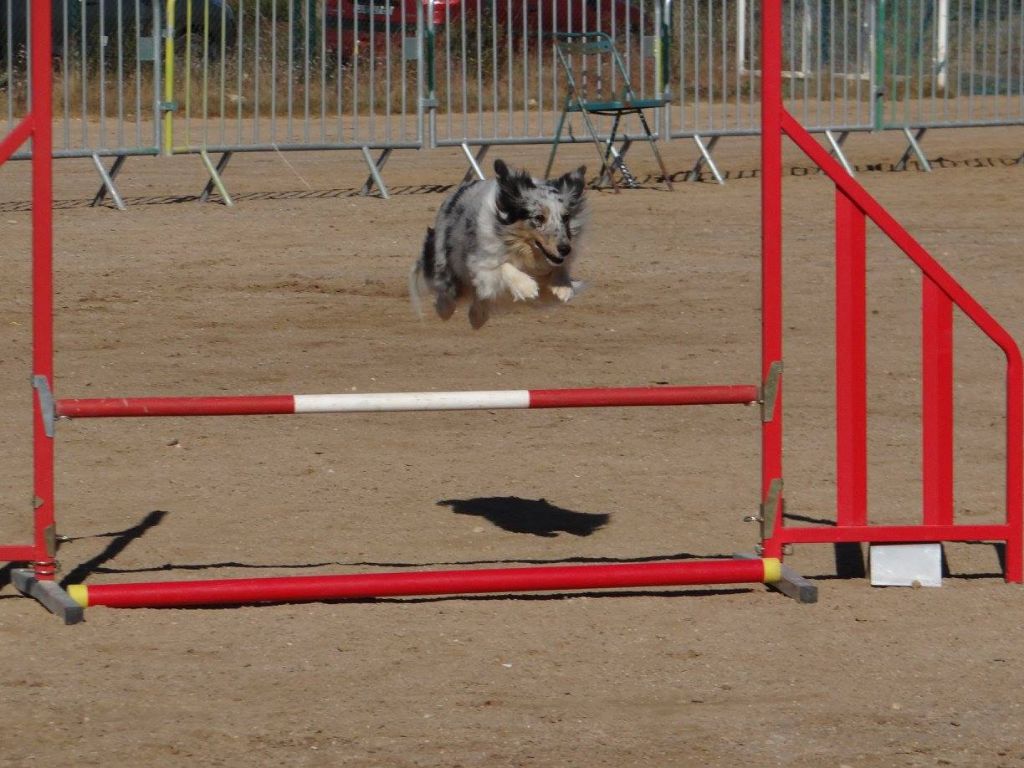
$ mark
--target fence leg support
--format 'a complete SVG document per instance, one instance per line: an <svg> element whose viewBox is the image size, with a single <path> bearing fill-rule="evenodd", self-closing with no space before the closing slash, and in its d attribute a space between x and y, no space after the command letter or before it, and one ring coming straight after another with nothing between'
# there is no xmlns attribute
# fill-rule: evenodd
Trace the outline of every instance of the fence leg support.
<svg viewBox="0 0 1024 768"><path fill-rule="evenodd" d="M611 144L608 145L606 154L607 160L604 172L596 184L598 188L604 186L605 182L614 183L613 175L617 169L625 186L632 189L638 188L639 184L637 179L625 163L625 156L632 145L632 139L626 138L618 148Z"/></svg>
<svg viewBox="0 0 1024 768"><path fill-rule="evenodd" d="M94 153L92 159L101 179L101 185L91 203L92 208L100 205L108 193L118 210L126 210L126 206L116 188L114 182L126 159L127 155L118 155L108 173L104 167L100 157Z"/></svg>
<svg viewBox="0 0 1024 768"><path fill-rule="evenodd" d="M701 156L691 171L691 178L696 181L700 180L701 167L706 164L716 180L720 185L724 185L724 180L714 162L711 153L721 136L713 136L705 146L703 139L698 135L694 135L693 138L700 152Z"/></svg>
<svg viewBox="0 0 1024 768"><path fill-rule="evenodd" d="M895 166L897 170L905 170L911 153L915 155L922 171L931 172L931 167L920 146L919 142L927 131L927 128L918 128L916 135L912 135L911 130L905 127L903 131L908 143L907 147L900 159Z"/></svg>
<svg viewBox="0 0 1024 768"><path fill-rule="evenodd" d="M818 590L816 585L783 563L781 567L781 577L779 581L765 584L770 588L803 604L813 604L818 602ZM744 559L760 559L759 555L748 553L737 553L734 557Z"/></svg>
<svg viewBox="0 0 1024 768"><path fill-rule="evenodd" d="M463 178L463 184L475 178L478 180L485 180L487 175L483 173L480 165L490 149L490 145L481 145L477 153L474 157L468 144L464 142L460 146L468 161L470 166Z"/></svg>
<svg viewBox="0 0 1024 768"><path fill-rule="evenodd" d="M384 183L380 173L390 156L392 152L391 148L384 149L376 161L372 159L368 147L363 146L362 151L364 159L368 166L370 173L363 186L360 191L360 195L368 197L375 185L380 192L382 199L389 199L389 193Z"/></svg>
<svg viewBox="0 0 1024 768"><path fill-rule="evenodd" d="M826 130L825 135L831 147L830 154L836 158L851 177L855 175L852 167L845 156L842 150L842 146L846 139L849 135L849 131L842 131L838 137L830 130Z"/></svg>
<svg viewBox="0 0 1024 768"><path fill-rule="evenodd" d="M221 175L226 168L233 154L230 150L222 154L215 168L208 153L204 150L199 153L202 160L207 169L210 178L199 197L199 202L207 202L215 187L218 191L225 205L230 207L234 204L222 180Z"/></svg>
<svg viewBox="0 0 1024 768"><path fill-rule="evenodd" d="M11 569L12 579L15 586L19 591L41 603L44 607L63 621L67 625L79 623L84 619L84 609L63 589L56 582L38 580L31 569Z"/></svg>

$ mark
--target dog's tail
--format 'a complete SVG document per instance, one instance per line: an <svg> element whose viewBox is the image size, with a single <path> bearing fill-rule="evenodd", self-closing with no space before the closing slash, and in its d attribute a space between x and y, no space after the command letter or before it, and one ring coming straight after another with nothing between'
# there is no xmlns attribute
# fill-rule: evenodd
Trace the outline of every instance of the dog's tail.
<svg viewBox="0 0 1024 768"><path fill-rule="evenodd" d="M435 263L435 232L434 228L428 228L421 255L412 268L409 275L409 291L411 303L416 314L422 319L421 298L427 287L427 281L433 276Z"/></svg>

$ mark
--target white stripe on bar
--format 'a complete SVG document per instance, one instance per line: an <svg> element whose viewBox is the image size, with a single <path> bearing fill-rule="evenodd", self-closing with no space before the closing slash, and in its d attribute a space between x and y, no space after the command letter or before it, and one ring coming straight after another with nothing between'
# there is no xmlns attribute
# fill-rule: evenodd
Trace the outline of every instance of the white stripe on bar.
<svg viewBox="0 0 1024 768"><path fill-rule="evenodd" d="M367 412L378 411L424 411L490 409L529 409L530 395L529 390L503 390L497 391L431 392L347 394L295 395L295 413Z"/></svg>

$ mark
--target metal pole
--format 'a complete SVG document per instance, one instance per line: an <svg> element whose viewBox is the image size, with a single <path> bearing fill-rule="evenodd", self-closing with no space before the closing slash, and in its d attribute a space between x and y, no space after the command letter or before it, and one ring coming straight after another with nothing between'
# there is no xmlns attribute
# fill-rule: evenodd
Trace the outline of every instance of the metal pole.
<svg viewBox="0 0 1024 768"><path fill-rule="evenodd" d="M164 38L164 98L161 108L163 112L163 155L170 156L173 152L173 112L175 108L174 101L174 38L175 6L176 0L167 0L165 25L162 31Z"/></svg>
<svg viewBox="0 0 1024 768"><path fill-rule="evenodd" d="M781 173L782 105L781 82L782 57L781 24L782 17L781 0L763 0L761 30L762 55L761 154L762 179L761 188L762 266L762 313L761 366L762 382L768 382L773 366L782 365L782 192ZM780 376L771 418L762 421L762 505L768 504L773 483L782 483L782 385ZM767 540L762 543L765 555L778 557L782 547ZM782 514L774 517L774 526L781 525ZM772 530L765 533L770 537Z"/></svg>
<svg viewBox="0 0 1024 768"><path fill-rule="evenodd" d="M32 344L34 471L34 576L42 582L54 579L56 547L54 493L53 386L53 348L52 177L52 109L51 0L35 0L33 4L32 45L32 110L33 132L32 171Z"/></svg>

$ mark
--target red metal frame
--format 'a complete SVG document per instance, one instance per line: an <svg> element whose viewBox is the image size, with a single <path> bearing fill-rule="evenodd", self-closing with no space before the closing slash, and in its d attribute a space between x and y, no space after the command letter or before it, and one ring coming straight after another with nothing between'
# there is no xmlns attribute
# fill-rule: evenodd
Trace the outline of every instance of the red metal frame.
<svg viewBox="0 0 1024 768"><path fill-rule="evenodd" d="M1024 369L1019 348L1006 331L782 108L781 0L762 0L762 377L764 396L754 387L629 388L531 391L527 407L581 407L749 402L765 398L762 422L762 506L775 512L761 545L764 556L778 558L790 543L994 541L1006 542L1006 580L1020 583L1024 577ZM782 186L781 143L784 133L833 180L836 188L837 330L837 525L801 527L785 524L781 482L783 477L782 338ZM33 112L0 142L0 164L30 137L33 141L33 326L34 536L32 545L0 546L0 560L32 563L37 580L53 581L55 567L53 419L57 416L231 415L296 412L294 396L53 400L52 138L49 1L33 0ZM866 487L866 434L865 223L869 217L923 272L923 431L924 447L923 520L921 525L879 526L868 523ZM712 561L385 574L95 586L87 588L91 601L139 605L214 604L372 596L752 582L764 580L768 560ZM1007 358L1006 473L1006 523L997 525L955 525L952 515L952 320L954 304L1000 347Z"/></svg>
<svg viewBox="0 0 1024 768"><path fill-rule="evenodd" d="M764 0L762 7L763 104L762 111L763 211L765 259L775 263L780 245L782 225L778 178L781 174L781 137L784 133L834 182L836 191L836 243L837 502L836 525L810 528L785 525L783 514L778 514L763 551L775 555L788 543L1002 541L1006 544L1005 579L1016 584L1024 581L1024 367L1017 343L842 166L781 105L781 0ZM868 523L866 491L866 338L864 300L865 219L870 219L919 267L923 276L922 326L923 382L923 503L921 526L879 526ZM955 525L953 518L953 410L952 321L954 304L1003 351L1006 358L1006 458L1005 525ZM765 321L765 335L775 331Z"/></svg>
<svg viewBox="0 0 1024 768"><path fill-rule="evenodd" d="M32 290L33 312L32 320L33 440L33 541L31 545L0 546L0 561L32 563L36 578L42 581L52 581L55 573L54 448L44 397L53 390L53 282L52 259L52 154L51 3L35 0L32 9L31 43L33 54L31 64L31 112L0 141L0 164L4 164L29 138L33 142L32 165Z"/></svg>

